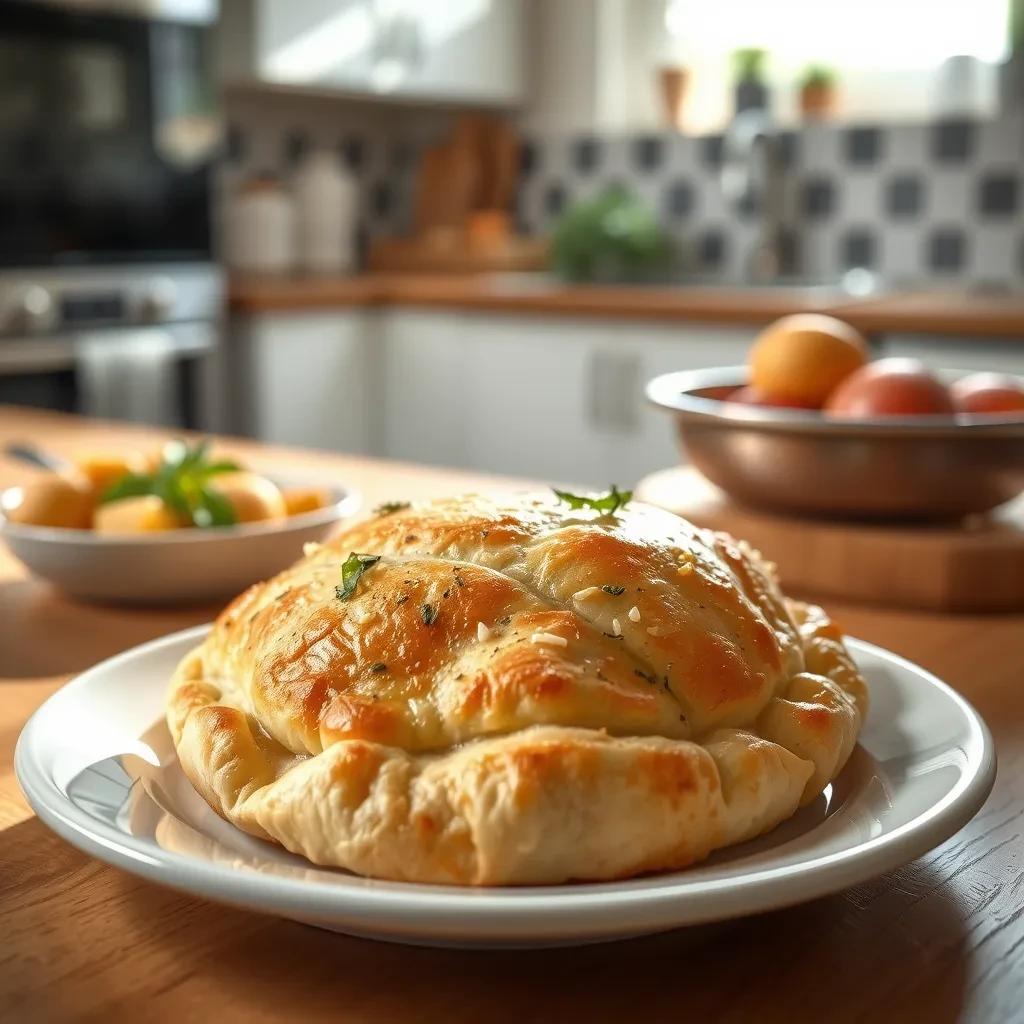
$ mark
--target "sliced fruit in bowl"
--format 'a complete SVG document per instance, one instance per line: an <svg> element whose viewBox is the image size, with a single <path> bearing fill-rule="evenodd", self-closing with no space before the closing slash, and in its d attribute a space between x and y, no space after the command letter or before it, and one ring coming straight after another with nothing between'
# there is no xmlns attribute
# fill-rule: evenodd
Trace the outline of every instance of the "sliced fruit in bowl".
<svg viewBox="0 0 1024 1024"><path fill-rule="evenodd" d="M159 460L142 463L128 456L123 463L121 475L111 481L104 473L91 477L74 465L41 475L34 483L0 492L0 533L13 553L34 573L79 598L132 603L166 603L207 600L225 596L292 563L306 543L322 540L359 507L358 495L332 481L277 473L272 478L246 470L231 460L212 458L206 444L189 445L176 441L166 445ZM93 481L107 483L98 495Z"/></svg>

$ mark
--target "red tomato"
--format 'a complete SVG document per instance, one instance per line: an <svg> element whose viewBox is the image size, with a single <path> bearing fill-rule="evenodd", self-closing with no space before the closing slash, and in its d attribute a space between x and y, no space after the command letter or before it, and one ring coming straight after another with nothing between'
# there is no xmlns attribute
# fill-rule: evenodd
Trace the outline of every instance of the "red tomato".
<svg viewBox="0 0 1024 1024"><path fill-rule="evenodd" d="M917 360L901 358L887 358L868 364L847 377L830 395L825 405L826 414L837 417L854 418L952 414L955 410L948 390L936 376Z"/></svg>
<svg viewBox="0 0 1024 1024"><path fill-rule="evenodd" d="M756 406L789 408L814 409L819 407L797 398L789 396L781 396L767 395L752 386L748 385L739 388L730 393L726 401Z"/></svg>
<svg viewBox="0 0 1024 1024"><path fill-rule="evenodd" d="M1024 384L1021 379L1010 374L979 372L960 379L951 386L952 399L958 411L970 414L989 414L1024 413Z"/></svg>

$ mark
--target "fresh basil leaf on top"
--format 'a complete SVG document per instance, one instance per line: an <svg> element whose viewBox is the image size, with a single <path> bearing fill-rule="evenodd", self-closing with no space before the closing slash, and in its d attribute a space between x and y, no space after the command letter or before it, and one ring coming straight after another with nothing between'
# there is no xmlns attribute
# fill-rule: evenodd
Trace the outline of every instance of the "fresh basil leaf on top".
<svg viewBox="0 0 1024 1024"><path fill-rule="evenodd" d="M149 495L153 494L154 474L144 474L128 473L116 480L106 488L100 496L99 503L103 504L128 498Z"/></svg>
<svg viewBox="0 0 1024 1024"><path fill-rule="evenodd" d="M226 526L234 525L238 520L233 507L225 496L206 485L209 479L219 474L239 470L238 464L230 460L208 461L209 440L202 440L191 446L181 440L174 440L165 445L160 463L151 474L128 474L115 482L101 495L100 502L104 504L126 498L153 495L158 497L170 508L197 527Z"/></svg>
<svg viewBox="0 0 1024 1024"><path fill-rule="evenodd" d="M237 520L234 509L231 503L223 494L209 487L202 487L195 498L195 506L192 511L192 518L196 525L213 527L234 525Z"/></svg>
<svg viewBox="0 0 1024 1024"><path fill-rule="evenodd" d="M342 565L342 583L335 587L336 597L340 600L346 600L354 593L360 579L373 565L380 561L381 556L377 555L361 554L352 552Z"/></svg>
<svg viewBox="0 0 1024 1024"><path fill-rule="evenodd" d="M411 503L406 501L388 501L380 504L373 509L373 514L378 517L387 516L411 507Z"/></svg>
<svg viewBox="0 0 1024 1024"><path fill-rule="evenodd" d="M574 510L586 508L601 512L605 514L613 514L632 499L633 491L620 491L613 483L609 492L603 496L595 497L573 494L569 492L552 488L556 496Z"/></svg>

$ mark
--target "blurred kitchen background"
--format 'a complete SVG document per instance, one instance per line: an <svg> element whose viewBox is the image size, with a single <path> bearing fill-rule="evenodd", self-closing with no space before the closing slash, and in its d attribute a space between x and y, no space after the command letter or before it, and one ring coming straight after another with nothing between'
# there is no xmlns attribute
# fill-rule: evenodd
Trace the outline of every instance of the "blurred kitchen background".
<svg viewBox="0 0 1024 1024"><path fill-rule="evenodd" d="M1022 0L714 0L77 0L0 1L0 402L79 411L96 416L251 435L261 440L598 485L631 482L678 459L669 419L644 403L643 383L664 371L743 363L757 331L785 312L830 311L865 331L878 354L909 354L943 367L1024 372L1024 9Z"/></svg>

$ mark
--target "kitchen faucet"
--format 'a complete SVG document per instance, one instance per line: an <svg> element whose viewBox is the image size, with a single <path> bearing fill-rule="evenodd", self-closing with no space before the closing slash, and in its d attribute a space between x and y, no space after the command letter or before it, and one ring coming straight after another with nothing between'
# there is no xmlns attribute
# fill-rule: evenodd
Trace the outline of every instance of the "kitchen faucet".
<svg viewBox="0 0 1024 1024"><path fill-rule="evenodd" d="M721 176L721 185L724 197L740 211L752 211L756 215L757 231L754 243L747 257L744 272L749 280L759 282L775 280L781 273L781 232L783 208L783 172L780 139L768 112L762 109L750 109L738 112L724 134Z"/></svg>

